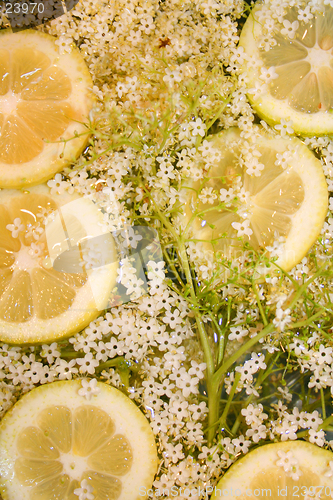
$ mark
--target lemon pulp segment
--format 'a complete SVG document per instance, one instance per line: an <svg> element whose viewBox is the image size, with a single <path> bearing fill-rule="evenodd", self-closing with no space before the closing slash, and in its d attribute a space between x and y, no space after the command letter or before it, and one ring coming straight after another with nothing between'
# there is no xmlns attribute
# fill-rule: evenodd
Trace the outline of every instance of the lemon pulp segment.
<svg viewBox="0 0 333 500"><path fill-rule="evenodd" d="M0 187L17 188L42 182L50 178L67 164L75 159L82 150L87 142L89 135L85 125L88 121L88 115L93 103L91 91L92 81L85 63L78 50L74 46L71 53L60 55L54 37L35 30L29 30L13 33L9 30L4 30L0 35ZM73 138L80 133L81 137Z"/></svg>
<svg viewBox="0 0 333 500"><path fill-rule="evenodd" d="M250 143L241 138L239 130L233 128L219 134L212 139L213 145L222 152L222 160L210 169L204 180L187 183L188 198L185 210L185 220L189 222L194 212L198 213L193 222L193 237L205 244L207 248L221 251L228 258L242 257L244 241L249 243L251 249L257 251L271 249L277 242L281 242L277 264L288 271L301 260L318 237L326 216L328 203L328 193L325 179L320 162L298 139L284 139L277 137L270 137L259 131L253 143L257 156L252 156ZM213 202L200 199L203 189L211 188L215 196ZM244 234L237 229L237 224L242 224L245 220L245 230ZM288 156L286 161L278 161L286 152ZM240 235L244 238L241 243L238 238ZM256 170L253 174L251 164ZM221 205L222 200L226 205Z"/></svg>
<svg viewBox="0 0 333 500"><path fill-rule="evenodd" d="M217 500L226 496L227 492L233 490L234 495L241 500L259 498L275 498L282 497L288 500L295 498L298 494L305 497L320 498L326 500L331 497L332 480L325 475L329 468L329 463L333 457L332 452L323 449L313 444L297 440L263 445L236 461L219 481L210 500Z"/></svg>
<svg viewBox="0 0 333 500"><path fill-rule="evenodd" d="M94 249L89 247L89 241L101 231L102 214L92 201L76 195L51 195L48 187L44 185L31 188L28 193L12 190L0 191L0 229L2 237L0 243L0 340L12 343L31 343L60 338L82 328L106 306L109 295L115 283L117 271L117 256L113 238L107 233L104 252L107 252L107 262L102 261L97 266L86 266L84 256ZM54 256L65 254L69 244L71 248L78 248L81 267L78 273L56 271L53 266ZM82 250L81 242L86 242L86 248Z"/></svg>
<svg viewBox="0 0 333 500"><path fill-rule="evenodd" d="M284 119L292 122L292 126L296 132L305 135L319 135L332 133L333 129L333 8L329 5L323 5L312 14L309 10L310 19L302 20L299 16L308 3L300 1L298 6L286 6L282 22L275 21L274 27L271 32L265 26L265 20L274 7L268 2L255 6L245 24L240 39L240 44L251 61L250 65L244 64L243 71L247 74L250 101L258 114L273 125ZM262 68L274 69L275 75L265 81ZM294 26L295 30L288 33L287 27Z"/></svg>
<svg viewBox="0 0 333 500"><path fill-rule="evenodd" d="M97 386L97 393L88 399L79 394L81 383L81 379L73 381L56 382L34 389L23 397L5 416L0 426L0 469L1 473L0 486L4 500L56 500L77 500L78 495L73 492L79 488L84 479L92 489L94 500L136 500L142 497L142 492L151 487L157 465L156 444L148 422L132 401L118 390L99 382Z"/></svg>

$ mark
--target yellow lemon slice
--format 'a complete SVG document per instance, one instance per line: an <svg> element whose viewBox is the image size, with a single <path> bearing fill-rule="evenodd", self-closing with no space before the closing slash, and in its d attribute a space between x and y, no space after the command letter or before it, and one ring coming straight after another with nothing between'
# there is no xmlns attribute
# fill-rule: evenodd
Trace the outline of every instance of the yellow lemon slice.
<svg viewBox="0 0 333 500"><path fill-rule="evenodd" d="M295 498L320 498L324 500L328 500L333 492L332 470L333 460L333 453L308 442L298 441L289 441L264 445L248 453L233 464L218 483L210 500L217 500L225 497L251 500L256 498L261 500L269 498L282 498L286 500L291 500Z"/></svg>
<svg viewBox="0 0 333 500"><path fill-rule="evenodd" d="M87 129L84 124L88 122L88 115L93 103L92 94L92 81L85 63L78 50L74 46L71 53L60 55L56 43L56 38L38 31L28 30L14 33L9 30L5 30L0 33L0 187L15 188L40 183L50 178L67 164L75 159L87 143L88 138Z"/></svg>
<svg viewBox="0 0 333 500"><path fill-rule="evenodd" d="M117 253L112 235L102 230L103 215L91 199L72 194L50 195L50 189L45 185L32 187L29 192L10 190L0 190L0 341L19 344L45 342L59 339L83 328L105 308L116 280L117 270ZM59 269L56 265L58 256L63 264ZM73 272L73 261L77 265Z"/></svg>
<svg viewBox="0 0 333 500"><path fill-rule="evenodd" d="M131 400L118 390L100 382L83 380L55 382L34 389L22 397L4 417L0 426L0 488L4 500L77 500L81 498L100 500L136 500L147 497L144 493L151 487L157 467L157 455L154 436L147 420Z"/></svg>
<svg viewBox="0 0 333 500"><path fill-rule="evenodd" d="M208 171L203 180L187 182L188 199L185 210L185 221L192 224L193 239L203 242L208 249L221 251L228 258L243 257L243 242L248 242L255 251L265 250L273 257L277 257L276 264L285 270L289 270L303 258L319 235L327 213L328 201L328 191L321 163L299 139L294 138L284 139L267 135L258 129L252 143L242 138L238 129L232 128L215 136L211 143L222 152L222 159ZM238 237L244 239L240 244Z"/></svg>
<svg viewBox="0 0 333 500"><path fill-rule="evenodd" d="M315 10L304 2L297 6L284 5L284 13L278 21L274 15L276 9L269 1L254 7L243 28L239 42L250 60L243 67L248 79L249 98L256 112L270 124L276 124L284 120L292 122L291 126L298 133L305 135L314 135L331 134L333 130L333 9L330 5L319 4Z"/></svg>

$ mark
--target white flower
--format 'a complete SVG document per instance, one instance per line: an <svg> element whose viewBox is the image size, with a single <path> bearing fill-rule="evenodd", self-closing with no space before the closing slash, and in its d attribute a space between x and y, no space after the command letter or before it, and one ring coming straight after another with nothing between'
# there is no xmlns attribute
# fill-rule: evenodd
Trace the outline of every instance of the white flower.
<svg viewBox="0 0 333 500"><path fill-rule="evenodd" d="M281 437L281 441L292 440L296 440L297 438L296 431L297 433L297 425L294 425L290 423L287 419L283 419L283 421L279 423L279 424L275 426L275 433L279 434Z"/></svg>
<svg viewBox="0 0 333 500"><path fill-rule="evenodd" d="M89 379L91 380L86 379L82 379L81 381L82 387L78 392L79 395L86 398L87 400L91 399L93 395L96 395L100 393L100 389L97 385L97 380L95 379Z"/></svg>
<svg viewBox="0 0 333 500"><path fill-rule="evenodd" d="M22 233L25 229L25 225L22 224L20 218L15 218L13 222L13 224L9 224L5 227L12 233L12 237L16 239L21 231Z"/></svg>
<svg viewBox="0 0 333 500"><path fill-rule="evenodd" d="M230 330L231 333L229 333L228 340L236 340L241 341L241 339L249 333L248 330L243 328L239 326L240 327L231 327Z"/></svg>
<svg viewBox="0 0 333 500"><path fill-rule="evenodd" d="M250 446L251 442L245 439L243 435L240 435L239 438L236 438L232 440L232 443L235 447L235 453L243 452L244 454L248 452L249 444Z"/></svg>
<svg viewBox="0 0 333 500"><path fill-rule="evenodd" d="M261 440L259 439L265 439L267 434L267 430L264 424L259 425L259 426L252 429L248 429L246 432L246 436L252 439L254 443L257 443Z"/></svg>
<svg viewBox="0 0 333 500"><path fill-rule="evenodd" d="M295 36L296 32L299 27L299 22L297 21L291 22L287 20L284 20L283 23L284 28L282 29L281 30L281 34L286 36L291 39L293 39Z"/></svg>
<svg viewBox="0 0 333 500"><path fill-rule="evenodd" d="M199 118L194 122L190 122L190 126L192 127L192 135L195 136L200 135L202 138L205 134L206 125L202 122L201 118Z"/></svg>
<svg viewBox="0 0 333 500"><path fill-rule="evenodd" d="M310 442L322 447L325 443L325 434L323 430L315 431L317 430L311 429L309 431L309 440Z"/></svg>
<svg viewBox="0 0 333 500"><path fill-rule="evenodd" d="M223 188L223 189L220 190L220 196L219 198L221 202L225 202L227 206L235 198L236 194L235 194L233 189L231 188L228 190L227 190Z"/></svg>
<svg viewBox="0 0 333 500"><path fill-rule="evenodd" d="M89 485L87 480L85 478L80 484L80 488L76 488L73 493L78 496L80 500L94 500L95 498L94 494L92 493L94 488L90 485Z"/></svg>
<svg viewBox="0 0 333 500"><path fill-rule="evenodd" d="M274 67L266 68L263 65L261 68L261 72L260 79L267 83L273 80L274 79L278 78L279 75L275 72L275 68Z"/></svg>
<svg viewBox="0 0 333 500"><path fill-rule="evenodd" d="M300 9L299 8L298 20L300 21L304 21L305 23L309 21L313 18L313 14L310 11L310 6L306 6L304 10Z"/></svg>
<svg viewBox="0 0 333 500"><path fill-rule="evenodd" d="M286 119L281 119L281 120L280 124L275 125L274 128L278 131L279 131L282 136L286 136L286 134L294 134L293 123L290 119L290 121L284 120Z"/></svg>
<svg viewBox="0 0 333 500"><path fill-rule="evenodd" d="M289 472L290 471L297 465L298 465L298 460L294 457L292 451L284 452L280 449L277 453L280 458L276 463L276 465L283 468L285 472Z"/></svg>
<svg viewBox="0 0 333 500"><path fill-rule="evenodd" d="M243 221L238 223L239 222L235 222L231 223L232 227L237 230L237 236L240 237L244 235L251 236L253 232L251 228L249 227L250 223L250 220L247 219Z"/></svg>
<svg viewBox="0 0 333 500"><path fill-rule="evenodd" d="M274 320L273 319L273 324L282 331L284 331L285 327L291 322L290 309L288 308L284 311L281 307L277 307L276 312L276 316Z"/></svg>
<svg viewBox="0 0 333 500"><path fill-rule="evenodd" d="M28 251L28 253L31 257L35 258L40 257L45 246L43 243L36 243L32 242Z"/></svg>
<svg viewBox="0 0 333 500"><path fill-rule="evenodd" d="M140 234L136 234L133 229L134 228L130 227L121 232L121 235L124 239L127 246L136 249L137 247L138 242L142 240L142 236Z"/></svg>
<svg viewBox="0 0 333 500"><path fill-rule="evenodd" d="M52 195L57 194L62 194L66 189L70 188L70 184L65 181L62 180L63 176L59 173L55 175L54 179L48 181L47 184L51 189L51 193Z"/></svg>

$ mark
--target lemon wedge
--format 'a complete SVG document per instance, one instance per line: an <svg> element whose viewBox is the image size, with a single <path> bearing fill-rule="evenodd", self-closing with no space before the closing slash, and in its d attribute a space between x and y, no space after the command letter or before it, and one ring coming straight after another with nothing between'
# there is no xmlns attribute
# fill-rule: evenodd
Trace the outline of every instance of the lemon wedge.
<svg viewBox="0 0 333 500"><path fill-rule="evenodd" d="M202 242L207 249L220 251L228 258L243 257L243 243L248 241L250 248L256 251L266 250L267 254L277 258L276 264L287 271L301 261L319 235L327 213L328 203L328 190L320 161L313 154L299 139L270 136L258 128L252 142L242 138L238 129L232 128L213 137L211 142L222 154L222 159L210 169L203 179L199 181L187 180L185 188L188 194L185 210L185 222L191 224L193 238Z"/></svg>
<svg viewBox="0 0 333 500"><path fill-rule="evenodd" d="M103 216L93 201L87 198L68 193L51 195L50 190L46 185L32 187L28 192L13 190L0 190L0 230L1 234L0 249L0 341L17 344L47 342L59 339L79 330L85 326L105 308L116 280L118 264L116 248L112 236L102 230ZM62 258L65 265L59 272L54 265L58 257ZM66 272L66 263L72 264L74 259L77 264L77 270L67 265L70 272ZM98 236L99 248L93 243Z"/></svg>
<svg viewBox="0 0 333 500"><path fill-rule="evenodd" d="M134 500L147 497L141 494L151 487L157 467L157 451L153 433L145 417L131 400L118 390L102 382L82 380L54 382L34 389L22 397L5 416L0 425L0 488L4 500L77 500L81 498L100 500ZM90 496L84 496L85 490Z"/></svg>
<svg viewBox="0 0 333 500"><path fill-rule="evenodd" d="M241 500L246 499L282 498L289 500L296 498L320 498L325 500L330 498L333 491L331 464L333 459L333 453L308 442L298 441L290 441L264 445L250 452L235 462L218 483L210 500L218 500L227 496Z"/></svg>
<svg viewBox="0 0 333 500"><path fill-rule="evenodd" d="M248 79L249 98L256 112L272 126L284 120L290 122L294 131L305 136L329 134L333 131L333 9L330 5L318 4L315 10L304 2L296 6L284 5L284 14L278 21L274 15L276 9L269 1L254 7L243 28L240 39L240 45L248 57L249 63L244 64L243 69Z"/></svg>
<svg viewBox="0 0 333 500"><path fill-rule="evenodd" d="M87 67L77 48L73 47L72 52L61 55L55 42L56 38L42 32L33 30L26 30L14 33L9 30L3 30L0 34L0 188L18 188L43 182L50 178L78 156L85 146L89 137L88 131L84 123L88 123L88 116L93 104L92 91L92 81Z"/></svg>

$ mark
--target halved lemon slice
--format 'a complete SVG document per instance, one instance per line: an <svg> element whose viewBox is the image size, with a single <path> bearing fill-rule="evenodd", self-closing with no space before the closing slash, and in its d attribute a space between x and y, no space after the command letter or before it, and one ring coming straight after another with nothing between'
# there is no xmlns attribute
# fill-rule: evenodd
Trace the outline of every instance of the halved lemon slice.
<svg viewBox="0 0 333 500"><path fill-rule="evenodd" d="M157 454L154 436L147 420L131 400L118 390L100 382L89 388L93 391L84 396L86 389L82 387L81 380L56 382L38 387L22 397L4 417L0 426L0 488L4 500L77 500L81 498L100 500L134 500L147 497L145 492L151 487L157 467ZM85 496L85 490L89 495Z"/></svg>
<svg viewBox="0 0 333 500"><path fill-rule="evenodd" d="M3 30L0 34L0 187L15 188L40 183L50 178L67 164L75 159L85 146L89 137L88 131L84 123L88 123L88 116L93 104L92 91L92 81L87 67L78 50L74 46L71 53L60 55L54 37L38 31L26 30L14 33L9 30Z"/></svg>
<svg viewBox="0 0 333 500"><path fill-rule="evenodd" d="M185 209L185 219L188 224L191 220L193 238L203 242L208 249L221 251L228 258L242 257L244 241L249 243L251 248L256 251L265 249L270 251L272 256L277 257L276 264L288 271L301 260L318 237L327 213L328 203L328 190L320 161L313 154L300 140L295 138L283 139L279 137L271 137L258 128L252 143L243 139L238 129L232 128L215 136L211 143L222 152L222 160L210 169L202 181L187 181L188 200ZM244 238L240 244L238 237Z"/></svg>
<svg viewBox="0 0 333 500"><path fill-rule="evenodd" d="M106 307L111 292L116 280L118 266L116 248L111 234L102 232L103 215L91 199L72 194L51 195L50 190L45 184L31 188L29 192L10 190L0 191L0 325L0 341L19 344L45 342L59 339L81 329L98 315L99 311ZM98 236L99 248L94 247ZM56 265L59 261L63 264L59 269ZM73 262L77 264L73 273Z"/></svg>
<svg viewBox="0 0 333 500"><path fill-rule="evenodd" d="M330 5L316 4L316 11L304 1L297 6L284 6L284 15L277 22L275 13L276 3L265 2L254 7L243 28L240 39L240 44L249 58L251 64L244 64L244 69L249 80L248 85L250 87L249 98L256 112L270 124L280 123L282 119L292 122L293 129L298 133L305 135L313 135L332 134L333 127L333 9Z"/></svg>
<svg viewBox="0 0 333 500"><path fill-rule="evenodd" d="M218 483L210 500L218 500L227 496L241 500L276 498L283 498L287 500L292 500L296 498L320 498L325 500L331 498L333 493L332 469L329 464L333 464L333 453L308 442L298 441L290 441L286 442L276 443L264 445L250 452L235 462Z"/></svg>

